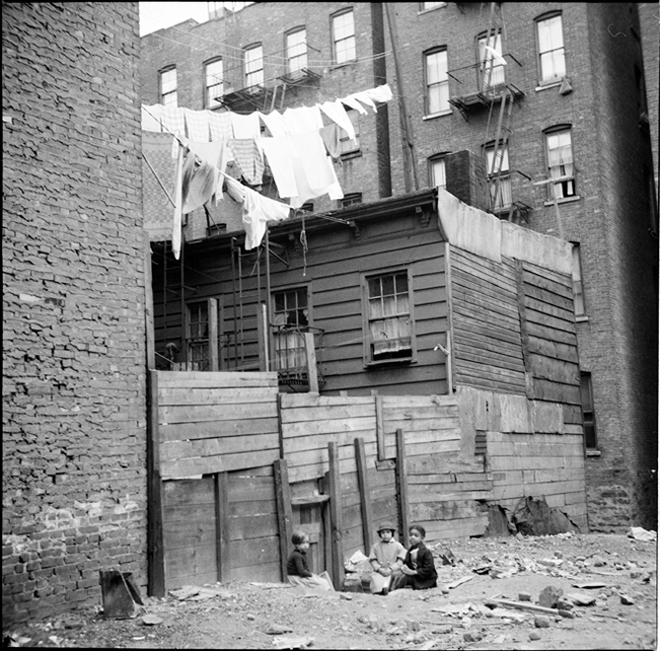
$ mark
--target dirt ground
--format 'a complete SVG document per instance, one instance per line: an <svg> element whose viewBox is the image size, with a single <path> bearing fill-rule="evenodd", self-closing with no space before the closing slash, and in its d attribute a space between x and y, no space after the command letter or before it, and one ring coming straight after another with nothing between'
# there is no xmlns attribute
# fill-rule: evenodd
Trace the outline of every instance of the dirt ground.
<svg viewBox="0 0 660 651"><path fill-rule="evenodd" d="M100 608L72 613L54 619L3 631L5 645L35 647L115 648L318 649L653 649L657 648L657 544L611 534L561 534L553 536L466 539L430 545L435 551L440 587L425 591L398 590L385 597L363 593L354 573L354 592L317 593L281 584L231 582L179 593L184 598L146 599L143 612L133 619L104 619ZM548 586L564 591L559 597L563 614L535 611L495 603L499 598L527 607L539 606L540 593ZM455 565L443 565L440 554L454 553Z"/></svg>

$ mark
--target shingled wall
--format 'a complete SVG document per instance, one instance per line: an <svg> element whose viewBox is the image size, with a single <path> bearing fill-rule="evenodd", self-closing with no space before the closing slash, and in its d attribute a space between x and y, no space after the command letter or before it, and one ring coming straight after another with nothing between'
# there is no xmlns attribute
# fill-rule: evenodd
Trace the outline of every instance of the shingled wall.
<svg viewBox="0 0 660 651"><path fill-rule="evenodd" d="M145 300L141 204L140 119L137 73L139 54L137 3L3 3L3 403L3 625L101 603L99 570L114 567L131 572L143 587L146 579Z"/></svg>

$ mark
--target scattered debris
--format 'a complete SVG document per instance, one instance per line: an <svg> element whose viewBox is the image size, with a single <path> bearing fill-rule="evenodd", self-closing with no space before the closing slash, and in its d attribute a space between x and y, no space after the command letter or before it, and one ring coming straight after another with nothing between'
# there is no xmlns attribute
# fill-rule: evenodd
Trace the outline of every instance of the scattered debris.
<svg viewBox="0 0 660 651"><path fill-rule="evenodd" d="M620 597L621 604L626 605L634 605L634 600L629 596L625 594L621 594Z"/></svg>
<svg viewBox="0 0 660 651"><path fill-rule="evenodd" d="M555 508L550 508L544 499L536 499L530 496L521 499L514 511L512 519L520 533L527 535L542 535L555 534L573 531L579 532L579 527L569 519L567 515Z"/></svg>
<svg viewBox="0 0 660 651"><path fill-rule="evenodd" d="M590 582L588 583L572 583L573 587L577 587L579 589L598 589L607 587L607 584L599 582Z"/></svg>
<svg viewBox="0 0 660 651"><path fill-rule="evenodd" d="M518 598L519 601L522 601L531 602L531 595L528 593L521 592L523 593L519 593Z"/></svg>
<svg viewBox="0 0 660 651"><path fill-rule="evenodd" d="M457 587L466 582L471 580L474 577L471 575L467 575L453 582L446 585L447 590L448 589L452 589Z"/></svg>
<svg viewBox="0 0 660 651"><path fill-rule="evenodd" d="M628 537L638 540L646 542L655 541L657 540L657 531L650 531L646 530L641 527L631 527L628 533Z"/></svg>
<svg viewBox="0 0 660 651"><path fill-rule="evenodd" d="M489 608L494 608L499 606L534 612L551 614L556 615L560 614L558 610L554 608L549 608L533 604L503 599L490 599L485 601L485 605Z"/></svg>
<svg viewBox="0 0 660 651"><path fill-rule="evenodd" d="M142 617L142 623L149 626L158 625L163 623L163 619L155 615L151 614L147 614Z"/></svg>
<svg viewBox="0 0 660 651"><path fill-rule="evenodd" d="M570 593L565 596L573 603L578 606L590 606L596 604L596 597L583 593Z"/></svg>
<svg viewBox="0 0 660 651"><path fill-rule="evenodd" d="M305 649L312 645L315 639L311 637L283 637L278 639L274 639L273 643L276 649Z"/></svg>
<svg viewBox="0 0 660 651"><path fill-rule="evenodd" d="M542 615L537 615L534 619L534 624L536 628L550 628L550 620L548 616Z"/></svg>
<svg viewBox="0 0 660 651"><path fill-rule="evenodd" d="M540 606L547 608L555 608L559 599L563 594L563 589L552 586L547 586L541 591L538 602Z"/></svg>
<svg viewBox="0 0 660 651"><path fill-rule="evenodd" d="M539 631L534 630L529 633L529 637L530 641L537 641L541 639L541 635Z"/></svg>
<svg viewBox="0 0 660 651"><path fill-rule="evenodd" d="M293 629L289 626L277 624L272 624L265 632L266 634L271 635L282 635L293 632Z"/></svg>

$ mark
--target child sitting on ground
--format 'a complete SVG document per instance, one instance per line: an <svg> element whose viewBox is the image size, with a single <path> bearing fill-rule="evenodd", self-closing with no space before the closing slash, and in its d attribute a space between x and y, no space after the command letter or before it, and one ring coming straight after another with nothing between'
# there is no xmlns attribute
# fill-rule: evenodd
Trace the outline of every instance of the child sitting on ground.
<svg viewBox="0 0 660 651"><path fill-rule="evenodd" d="M420 525L414 524L409 527L409 539L411 544L406 554L401 575L394 577L390 590L412 587L413 590L427 589L436 587L438 577L432 553L425 545L423 541L426 534L425 529Z"/></svg>
<svg viewBox="0 0 660 651"><path fill-rule="evenodd" d="M388 595L392 578L401 574L401 569L406 553L404 546L394 538L395 528L389 521L382 522L377 531L380 538L372 547L369 557L369 561L374 571L371 575L370 586L370 593Z"/></svg>
<svg viewBox="0 0 660 651"><path fill-rule="evenodd" d="M290 584L319 589L327 591L334 590L331 579L327 572L317 575L311 572L308 567L306 553L310 545L310 539L308 534L302 530L298 530L292 534L292 542L295 548L288 558L287 567L287 577Z"/></svg>

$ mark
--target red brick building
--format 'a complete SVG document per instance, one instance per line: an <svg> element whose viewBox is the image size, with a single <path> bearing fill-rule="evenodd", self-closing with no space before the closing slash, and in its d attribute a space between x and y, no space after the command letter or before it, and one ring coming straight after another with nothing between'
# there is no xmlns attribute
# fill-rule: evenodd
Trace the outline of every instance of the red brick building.
<svg viewBox="0 0 660 651"><path fill-rule="evenodd" d="M651 140L658 117L647 97L657 97L657 79L648 68L657 60L657 20L648 46L649 20L640 25L640 14L649 10L634 3L274 3L255 3L235 13L220 9L203 25L191 21L142 37L141 97L144 105L173 102L190 109L230 110L241 113L314 105L387 82L394 91L394 100L357 119L360 145L344 153L336 169L344 194L352 201L368 202L439 184L469 202L535 231L555 235L574 243L574 282L587 462L590 529L619 532L632 524L656 527L657 411L657 213ZM186 227L188 241L207 236L203 225L194 220ZM340 207L324 198L314 201L314 212ZM468 151L457 165L455 152Z"/></svg>

